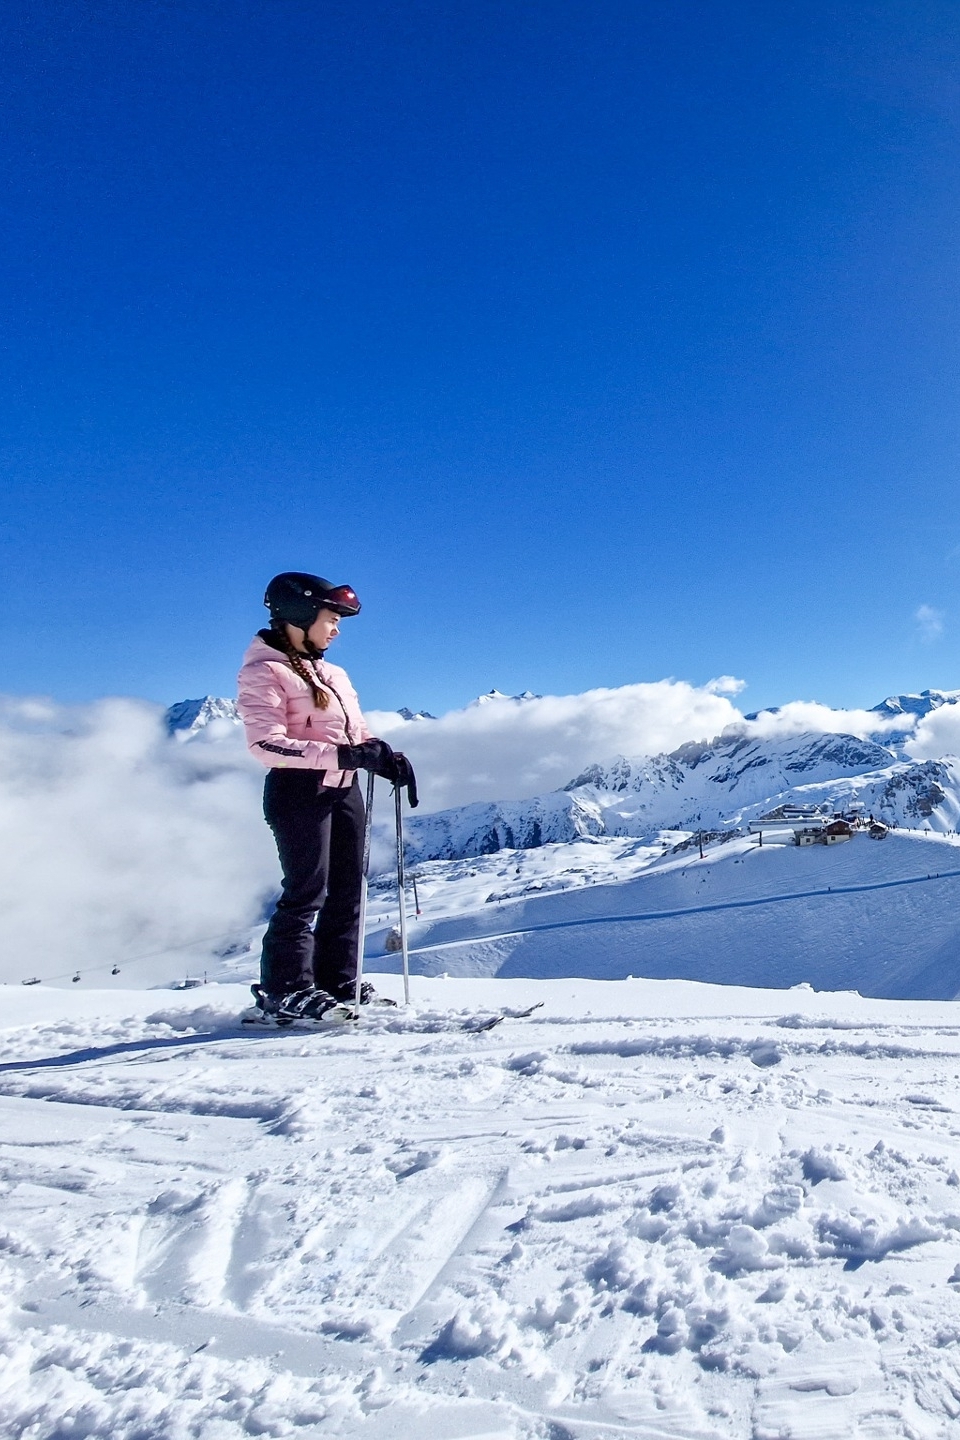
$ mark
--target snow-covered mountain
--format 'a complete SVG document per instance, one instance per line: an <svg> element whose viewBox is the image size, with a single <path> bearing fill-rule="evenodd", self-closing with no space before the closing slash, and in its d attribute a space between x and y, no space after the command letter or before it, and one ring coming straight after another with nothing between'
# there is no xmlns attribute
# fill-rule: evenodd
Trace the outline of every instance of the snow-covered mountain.
<svg viewBox="0 0 960 1440"><path fill-rule="evenodd" d="M494 688L489 691L475 698L466 708L477 708L492 703L505 702L521 703L543 698L528 689L517 695L510 696Z"/></svg>
<svg viewBox="0 0 960 1440"><path fill-rule="evenodd" d="M889 748L896 758L902 760L909 758L904 749L905 742L913 737L917 723L933 712L945 706L953 705L960 701L960 690L927 689L914 694L899 694L889 696L866 712L878 715L877 730L868 737ZM774 706L744 715L746 721L757 721L763 716L776 716L782 713L784 707ZM898 719L903 721L902 726L892 725Z"/></svg>
<svg viewBox="0 0 960 1440"><path fill-rule="evenodd" d="M927 824L938 830L954 829L960 809L960 763L950 759L923 762L897 761L887 747L848 735L808 734L786 739L762 740L731 736L708 745L690 744L648 761L631 762L623 758L606 767L592 766L567 788L582 800L596 802L603 811L606 833L644 835L661 828L737 828L786 802L840 809L857 803L893 824Z"/></svg>
<svg viewBox="0 0 960 1440"><path fill-rule="evenodd" d="M945 704L956 703L960 698L960 690L947 691L936 689L927 689L917 693L892 695L871 708L872 713L876 713L883 719L899 716L909 716L914 720L922 718ZM782 706L771 706L759 711L751 712L744 717L748 720L756 720L761 715L775 715L781 712Z"/></svg>
<svg viewBox="0 0 960 1440"><path fill-rule="evenodd" d="M884 718L901 715L922 718L946 704L952 704L960 701L960 690L945 691L934 689L928 689L915 694L903 694L888 697L872 709Z"/></svg>
<svg viewBox="0 0 960 1440"><path fill-rule="evenodd" d="M560 792L535 797L531 801L469 806L411 819L408 827L412 854L416 859L455 858L595 836L633 836L650 840L663 830L737 830L783 803L814 805L830 811L858 805L892 825L952 832L960 820L960 760L953 758L915 762L895 759L893 749L849 735L805 734L790 738L756 739L733 734L708 744L686 744L667 755L630 760L623 756L605 765L591 765Z"/></svg>
<svg viewBox="0 0 960 1440"><path fill-rule="evenodd" d="M647 798L657 793L701 799L711 813L718 811L717 798L724 796L723 811L731 809L727 801L747 806L800 784L858 774L890 764L891 751L873 742L837 734L806 734L790 738L756 739L737 734L720 738L710 743L689 743L664 756L632 762L621 756L610 766L592 766L564 787L571 791L587 785L613 793L634 793Z"/></svg>
<svg viewBox="0 0 960 1440"><path fill-rule="evenodd" d="M567 842L587 836L597 836L607 833L601 805L590 798L559 791L521 801L478 803L422 816L413 816L404 823L410 857L415 860L438 859L456 859L494 853L506 849L533 849L546 844Z"/></svg>
<svg viewBox="0 0 960 1440"><path fill-rule="evenodd" d="M197 734L213 721L220 720L239 725L240 721L235 700L207 695L199 699L184 700L171 705L165 715L166 726L171 735L178 734L183 739Z"/></svg>

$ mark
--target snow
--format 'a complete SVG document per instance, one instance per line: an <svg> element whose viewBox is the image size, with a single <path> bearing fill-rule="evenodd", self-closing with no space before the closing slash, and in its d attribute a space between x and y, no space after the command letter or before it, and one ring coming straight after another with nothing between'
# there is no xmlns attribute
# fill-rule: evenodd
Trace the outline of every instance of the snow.
<svg viewBox="0 0 960 1440"><path fill-rule="evenodd" d="M912 760L910 747L958 725L960 691L891 698L846 733L838 718L811 734L809 704L762 713L750 729L639 760L585 753L578 785L525 799L481 801L410 822L412 1006L365 1011L361 1024L283 1032L241 1025L275 864L256 801L259 782L230 713L210 697L178 706L171 740L158 708L120 700L68 714L39 702L14 706L1 737L7 762L0 807L10 855L0 945L0 1432L14 1440L233 1440L254 1435L499 1440L818 1440L953 1437L960 1419L960 1004L960 764L942 748ZM587 698L498 697L446 720L393 721L456 772L466 744L521 745L514 778L535 772L558 724L570 730L547 769L553 774L599 715L611 733L640 702L664 733L723 702L722 691L640 686ZM886 839L798 849L788 827L750 836L746 821L784 802L864 806L900 824ZM366 957L379 989L400 999L399 958L384 947L398 916L394 879L384 873L371 883Z"/></svg>
<svg viewBox="0 0 960 1440"><path fill-rule="evenodd" d="M488 692L482 694L469 703L468 708L475 708L497 702L507 702L520 703L542 699L542 695L537 695L528 689L517 695L512 696L493 688Z"/></svg>
<svg viewBox="0 0 960 1440"><path fill-rule="evenodd" d="M165 722L169 733L181 739L192 738L209 726L225 722L228 727L239 726L241 722L235 700L209 696L200 699L177 702L166 711Z"/></svg>
<svg viewBox="0 0 960 1440"><path fill-rule="evenodd" d="M916 694L904 694L889 696L873 708L878 713L884 716L905 715L922 718L945 705L953 705L960 701L960 691L955 690L947 691L932 689L926 689Z"/></svg>
<svg viewBox="0 0 960 1440"><path fill-rule="evenodd" d="M652 843L626 838L595 838L409 867L407 901L413 973L544 978L584 975L610 980L636 975L782 988L800 983L890 997L944 999L960 995L960 836L897 829L878 842L861 832L843 846L797 848L789 830L757 836L736 836L706 843L702 861L695 833L662 831ZM86 962L77 970L59 953L45 957L10 949L1 957L8 986L36 977L74 990L156 986L254 978L263 924L166 947L116 939L110 951L117 960ZM375 969L396 970L401 962L390 950L398 919L396 877L387 873L371 881L365 954ZM413 877L422 914L415 915Z"/></svg>
<svg viewBox="0 0 960 1440"><path fill-rule="evenodd" d="M253 1435L545 1437L950 1437L960 1416L960 1122L960 1004L664 981L414 979L412 1008L369 1013L359 1026L281 1033L239 1026L242 986L213 985L200 992L7 990L3 1029L0 1261L0 1411L5 1435L225 1440ZM543 1001L543 1009L483 1033L466 1027L478 1017ZM395 976L377 982L400 998Z"/></svg>
<svg viewBox="0 0 960 1440"><path fill-rule="evenodd" d="M648 840L664 829L702 828L732 831L744 828L783 804L820 808L827 814L853 806L890 824L954 832L960 819L960 763L954 755L920 761L895 760L891 749L850 735L818 734L759 740L735 734L707 743L687 743L669 754L631 759L621 756L606 765L590 764L564 790L517 801L482 802L411 818L408 828L411 851L416 859L454 858L594 836L632 836Z"/></svg>
<svg viewBox="0 0 960 1440"><path fill-rule="evenodd" d="M414 969L430 974L554 977L584 975L608 979L637 975L778 988L808 982L821 989L855 989L865 994L933 999L960 996L960 837L900 829L879 842L861 832L842 846L797 848L789 830L759 838L741 836L707 845L701 861L695 837L671 832L654 845L625 840L592 840L416 867L422 915L408 926ZM396 918L395 893L385 881L371 889L369 952L384 969L399 963L383 947Z"/></svg>

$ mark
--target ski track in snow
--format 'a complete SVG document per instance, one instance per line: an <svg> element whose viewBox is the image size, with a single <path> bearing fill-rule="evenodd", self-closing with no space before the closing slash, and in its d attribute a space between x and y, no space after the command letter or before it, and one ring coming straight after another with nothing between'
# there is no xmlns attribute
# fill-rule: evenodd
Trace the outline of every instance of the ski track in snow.
<svg viewBox="0 0 960 1440"><path fill-rule="evenodd" d="M245 998L240 986L215 986L197 994L10 992L0 1078L0 1294L0 1415L4 1434L22 1440L108 1435L117 1440L233 1440L252 1435L590 1439L757 1440L955 1436L960 1409L960 1005L659 982L416 980L414 1009L372 1014L359 1026L318 1033L245 1030L235 1020ZM479 1034L464 1028L475 1015L522 1008L540 998L545 1009Z"/></svg>

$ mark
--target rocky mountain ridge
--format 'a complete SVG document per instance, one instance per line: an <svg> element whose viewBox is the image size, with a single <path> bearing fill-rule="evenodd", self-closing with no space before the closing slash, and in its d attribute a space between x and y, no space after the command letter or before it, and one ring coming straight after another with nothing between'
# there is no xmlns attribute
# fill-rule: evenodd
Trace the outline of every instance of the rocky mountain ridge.
<svg viewBox="0 0 960 1440"><path fill-rule="evenodd" d="M907 694L890 696L871 709L884 717L899 715L909 715L915 718L921 718L946 704L957 703L960 699L960 690L945 691L934 689L927 689L915 694Z"/></svg>
<svg viewBox="0 0 960 1440"><path fill-rule="evenodd" d="M804 736L794 758L787 753L778 764L773 760L724 773L716 768L699 776L680 761L650 762L640 774L628 760L604 768L604 777L621 788L610 789L594 780L526 801L464 807L409 819L408 828L412 859L454 858L601 836L633 837L652 842L665 832L735 833L782 804L817 806L830 813L856 806L894 826L929 829L943 833L956 830L960 821L960 760L954 757L916 762L889 761L886 765L829 774L815 762L823 736ZM854 737L828 737L835 741L852 741L847 761L858 743ZM629 769L629 789L623 783ZM792 773L801 778L790 784Z"/></svg>

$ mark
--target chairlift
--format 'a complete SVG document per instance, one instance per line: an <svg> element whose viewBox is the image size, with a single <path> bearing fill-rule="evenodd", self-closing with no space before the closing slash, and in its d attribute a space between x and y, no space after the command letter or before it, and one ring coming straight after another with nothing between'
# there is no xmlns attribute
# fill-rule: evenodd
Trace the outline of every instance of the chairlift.
<svg viewBox="0 0 960 1440"><path fill-rule="evenodd" d="M81 976L79 970L72 976L72 983L77 983L81 981Z"/></svg>
<svg viewBox="0 0 960 1440"><path fill-rule="evenodd" d="M24 986L30 986L42 983L40 977L33 977L22 980L21 984Z"/></svg>
<svg viewBox="0 0 960 1440"><path fill-rule="evenodd" d="M111 975L115 976L120 974L120 967L115 964L111 971Z"/></svg>

